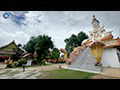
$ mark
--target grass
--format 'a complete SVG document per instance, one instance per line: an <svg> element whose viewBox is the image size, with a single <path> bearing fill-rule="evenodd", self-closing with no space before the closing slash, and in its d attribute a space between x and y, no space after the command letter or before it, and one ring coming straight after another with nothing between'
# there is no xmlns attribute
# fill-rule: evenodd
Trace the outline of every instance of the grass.
<svg viewBox="0 0 120 90"><path fill-rule="evenodd" d="M90 76L96 75L97 74L80 71L77 71L65 69L54 69L56 70L46 71L41 71L43 74L36 77L38 79L90 79Z"/></svg>
<svg viewBox="0 0 120 90"><path fill-rule="evenodd" d="M31 71L34 73L28 73L30 74L25 77L25 78L29 77L38 73L36 72ZM34 71L36 71L35 69Z"/></svg>
<svg viewBox="0 0 120 90"><path fill-rule="evenodd" d="M5 72L1 73L0 74L0 75L7 74L13 70L6 70Z"/></svg>
<svg viewBox="0 0 120 90"><path fill-rule="evenodd" d="M52 64L46 64L44 65L38 65L26 66L25 68L33 68L43 66L47 66ZM17 68L22 68L24 67L20 66L18 67L14 67Z"/></svg>
<svg viewBox="0 0 120 90"><path fill-rule="evenodd" d="M17 71L19 70L12 72L9 73L10 76L12 76L21 72L22 71Z"/></svg>
<svg viewBox="0 0 120 90"><path fill-rule="evenodd" d="M43 73L38 76L35 77L38 79L89 79L92 77L90 76L96 75L98 74L91 73L80 71L71 70L67 69L53 69L55 70L45 71L41 71L39 72ZM9 74L10 76L20 73L20 71L10 72L12 70L6 70L6 71L0 74L1 75L5 74ZM30 75L28 75L24 78L29 77L36 74L38 72L34 72L35 70L34 71L27 73ZM30 67L34 68L38 67L42 67L42 64L41 66L35 65L33 66L28 66L25 68L32 68ZM21 67L15 67L18 68L23 68ZM49 65L53 65L51 64L46 64ZM4 70L6 69L2 69L0 70Z"/></svg>

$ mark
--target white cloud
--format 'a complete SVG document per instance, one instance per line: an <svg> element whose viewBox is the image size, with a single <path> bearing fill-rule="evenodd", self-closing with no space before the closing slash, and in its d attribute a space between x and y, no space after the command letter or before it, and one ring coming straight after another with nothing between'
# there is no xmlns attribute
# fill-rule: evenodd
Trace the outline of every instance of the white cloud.
<svg viewBox="0 0 120 90"><path fill-rule="evenodd" d="M31 36L36 36L45 34L51 37L56 47L60 49L61 48L65 48L65 44L64 40L67 38L68 38L73 34L77 35L80 31L82 31L88 34L89 37L89 32L87 31L91 31L93 29L91 23L93 14L95 14L96 18L100 21L100 25L101 27L103 23L105 26L106 31L113 30L114 30L113 33L114 37L116 37L120 36L120 35L118 32L120 29L120 24L119 26L120 20L120 12L118 11L29 11L27 12L23 11L13 12L11 10L12 15L16 15L11 17L10 19L4 19L1 14L0 19L0 43L1 41L0 45L4 45L8 43L14 39L17 43L21 43L23 44L27 43L27 42ZM21 24L22 25L18 25L14 22L14 18L17 16L24 16L24 19L18 20ZM4 13L1 10L0 14Z"/></svg>

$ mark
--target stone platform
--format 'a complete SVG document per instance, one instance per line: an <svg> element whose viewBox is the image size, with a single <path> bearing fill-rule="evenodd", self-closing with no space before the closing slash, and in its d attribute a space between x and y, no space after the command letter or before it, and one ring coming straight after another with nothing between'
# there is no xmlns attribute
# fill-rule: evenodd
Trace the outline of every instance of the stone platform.
<svg viewBox="0 0 120 90"><path fill-rule="evenodd" d="M101 67L95 66L95 59L92 55L89 48L88 47L83 50L80 50L80 54L77 56L74 55L74 58L72 62L70 63L72 64L66 65L68 66L64 68L67 69L78 70L82 71L96 73L100 73L101 71Z"/></svg>

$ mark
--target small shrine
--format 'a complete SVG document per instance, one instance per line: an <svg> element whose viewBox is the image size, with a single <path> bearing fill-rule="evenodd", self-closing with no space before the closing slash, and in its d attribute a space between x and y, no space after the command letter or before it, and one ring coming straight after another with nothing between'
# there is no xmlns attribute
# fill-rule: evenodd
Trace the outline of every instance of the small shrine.
<svg viewBox="0 0 120 90"><path fill-rule="evenodd" d="M68 64L66 68L71 69L83 70L84 71L97 73L101 72L101 67L109 67L120 68L120 40L119 38L115 38L114 40L114 36L112 34L113 30L108 31L104 29L105 25L104 24L101 28L100 26L100 22L95 17L95 15L93 15L93 18L91 23L93 27L93 29L94 30L90 31L89 30L90 36L91 37L82 41L82 45L77 47L74 47L72 52L71 53L70 58L67 58L66 61ZM67 53L65 49L60 49L61 52L64 53L65 56L67 55Z"/></svg>

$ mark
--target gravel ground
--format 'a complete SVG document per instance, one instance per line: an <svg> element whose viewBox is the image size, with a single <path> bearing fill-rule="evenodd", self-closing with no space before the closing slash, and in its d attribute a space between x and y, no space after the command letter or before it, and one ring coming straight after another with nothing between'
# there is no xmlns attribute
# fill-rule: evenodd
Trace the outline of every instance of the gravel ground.
<svg viewBox="0 0 120 90"><path fill-rule="evenodd" d="M0 73L0 79L38 79L36 77L42 74L40 71L44 71L56 69L59 69L59 65L63 65L61 66L62 68L66 66L66 64L50 64L52 65L44 66L37 67L31 68L26 68L24 73L22 68L14 68L4 69L2 70L1 68Z"/></svg>
<svg viewBox="0 0 120 90"><path fill-rule="evenodd" d="M64 63L65 64L53 64L45 66L34 67L30 68L26 68L24 73L22 68L14 68L4 69L0 69L0 79L37 79L36 77L40 75L42 76L42 72L40 71L47 71L55 69L59 69L59 65L63 65L61 67L63 68L68 66ZM102 70L103 70L100 74L92 76L91 75L91 79L120 79L120 68L109 68L103 67ZM2 66L2 68L6 66L4 65L0 65L1 68Z"/></svg>

